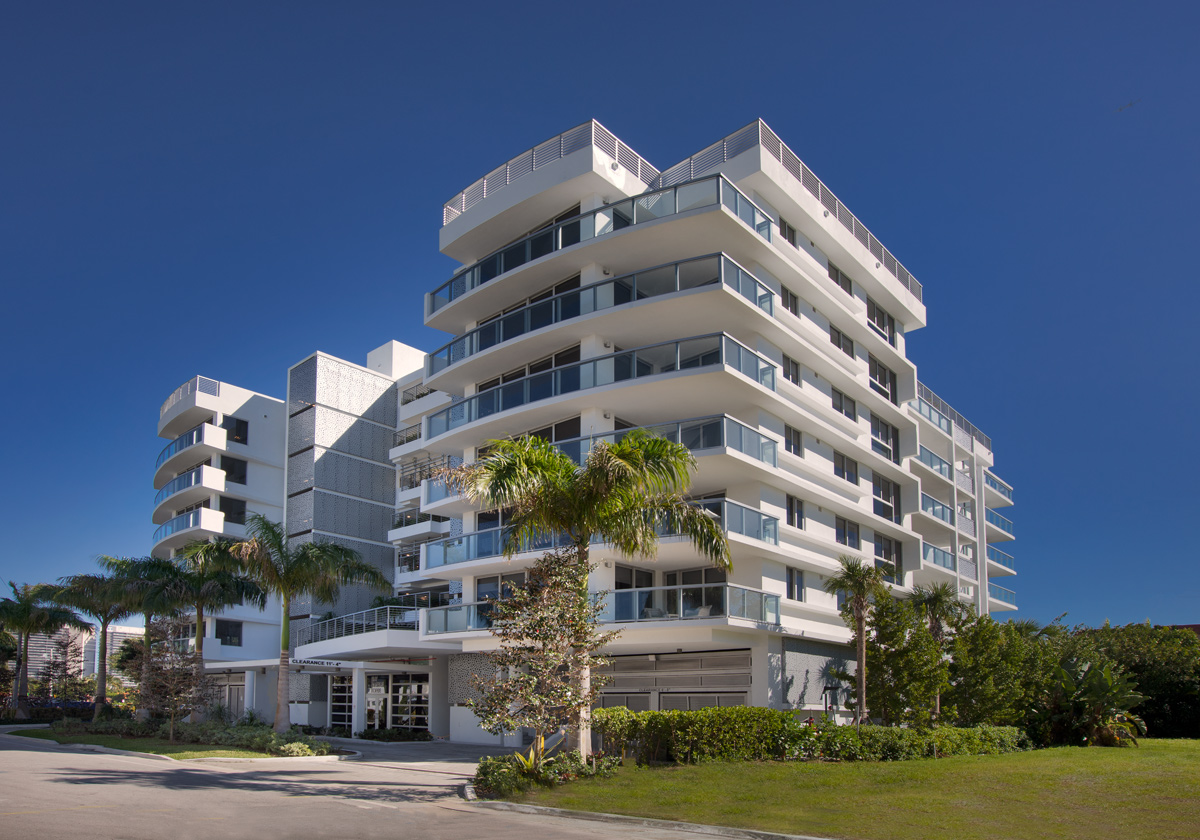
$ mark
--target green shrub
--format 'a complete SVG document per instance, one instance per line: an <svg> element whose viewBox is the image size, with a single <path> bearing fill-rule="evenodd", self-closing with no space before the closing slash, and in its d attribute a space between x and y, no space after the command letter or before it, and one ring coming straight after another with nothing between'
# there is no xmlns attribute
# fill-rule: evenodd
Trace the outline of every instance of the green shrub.
<svg viewBox="0 0 1200 840"><path fill-rule="evenodd" d="M388 728L384 729L367 729L356 733L356 737L366 740L389 742L429 741L433 739L428 731L402 728Z"/></svg>
<svg viewBox="0 0 1200 840"><path fill-rule="evenodd" d="M522 765L515 754L482 758L472 781L478 796L489 799L511 798L538 786L550 787L583 778L611 776L620 762L618 758L598 753L586 761L577 750L554 755L545 760L540 770L532 773L523 772Z"/></svg>
<svg viewBox="0 0 1200 840"><path fill-rule="evenodd" d="M861 727L839 726L824 718L814 725L803 723L798 712L752 707L709 708L692 711L636 712L616 707L594 711L593 726L604 738L608 749L634 758L639 763L667 762L694 763L705 761L787 760L892 761L953 755L994 754L1030 749L1030 743L1024 732L1014 727L983 726L967 729L943 727L927 731L894 727L868 726Z"/></svg>
<svg viewBox="0 0 1200 840"><path fill-rule="evenodd" d="M283 734L277 733L268 725L261 723L241 723L230 726L215 719L199 723L176 723L174 729L176 743L213 745L246 749L272 755L327 755L334 749L329 743L311 738L295 728ZM149 737L168 739L170 732L169 724L159 721L139 721L122 719L93 722L74 719L65 719L51 724L51 731L66 735L90 734L111 735L128 738Z"/></svg>

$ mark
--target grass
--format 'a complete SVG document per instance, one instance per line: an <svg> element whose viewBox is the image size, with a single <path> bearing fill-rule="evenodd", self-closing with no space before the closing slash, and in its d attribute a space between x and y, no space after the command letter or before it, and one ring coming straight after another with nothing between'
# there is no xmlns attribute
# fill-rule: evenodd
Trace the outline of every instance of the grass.
<svg viewBox="0 0 1200 840"><path fill-rule="evenodd" d="M14 731L8 734L54 741L63 744L86 744L118 749L162 755L181 760L197 758L259 758L268 757L263 753L245 749L199 744L171 743L165 739L153 738L126 738L110 735L66 735L44 730L34 730Z"/></svg>
<svg viewBox="0 0 1200 840"><path fill-rule="evenodd" d="M553 807L858 840L1169 840L1193 840L1200 835L1200 741L1143 740L1139 749L1061 748L1014 754L883 763L748 763L648 768L622 767L613 778L589 780L532 792L519 801Z"/></svg>

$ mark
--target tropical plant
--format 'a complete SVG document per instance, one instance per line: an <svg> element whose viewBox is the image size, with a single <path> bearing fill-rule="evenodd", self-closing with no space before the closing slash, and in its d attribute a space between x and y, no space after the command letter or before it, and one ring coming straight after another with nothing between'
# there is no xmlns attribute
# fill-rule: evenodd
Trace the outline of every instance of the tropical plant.
<svg viewBox="0 0 1200 840"><path fill-rule="evenodd" d="M142 688L143 697L150 710L166 718L168 723L168 739L174 743L176 722L184 716L202 711L210 706L214 698L214 686L211 679L203 674L201 653L188 649L186 637L187 626L177 618L155 619L152 635L163 640L152 645L149 652L150 680Z"/></svg>
<svg viewBox="0 0 1200 840"><path fill-rule="evenodd" d="M1099 664L1066 659L1055 669L1054 680L1044 701L1041 713L1046 742L1052 744L1085 744L1093 746L1115 746L1136 745L1136 736L1147 732L1144 722L1130 711L1146 698L1136 691L1136 684L1125 675L1115 672L1110 663Z"/></svg>
<svg viewBox="0 0 1200 840"><path fill-rule="evenodd" d="M972 609L960 600L957 589L954 585L943 582L928 586L916 585L909 601L923 613L928 624L929 632L942 654L947 652L947 629L964 620L972 613ZM940 689L934 694L933 709L933 719L939 718L941 713L941 693Z"/></svg>
<svg viewBox="0 0 1200 840"><path fill-rule="evenodd" d="M390 582L376 567L366 562L351 548L327 542L306 542L290 547L282 525L255 513L247 517L248 540L222 545L221 549L240 562L247 576L266 594L278 596L282 600L280 654L274 729L284 733L291 727L289 702L290 622L291 603L297 599L308 595L320 602L336 602L341 585L362 584L380 589L390 589Z"/></svg>
<svg viewBox="0 0 1200 840"><path fill-rule="evenodd" d="M173 585L177 588L177 598L194 611L194 648L198 670L203 668L204 623L205 613L244 603L263 609L268 598L263 589L242 571L242 564L230 551L231 541L216 539L212 541L196 541L185 546L176 559L180 571Z"/></svg>
<svg viewBox="0 0 1200 840"><path fill-rule="evenodd" d="M871 714L885 726L906 725L925 729L931 721L935 698L946 683L947 665L942 648L935 640L919 607L910 600L882 597L874 600L867 631L865 681L871 701Z"/></svg>
<svg viewBox="0 0 1200 840"><path fill-rule="evenodd" d="M67 607L72 607L92 616L100 622L98 645L97 683L94 720L100 720L103 706L107 703L108 629L113 622L123 620L137 612L126 580L118 576L98 574L79 574L60 579L61 588L54 595L55 601Z"/></svg>
<svg viewBox="0 0 1200 840"><path fill-rule="evenodd" d="M895 575L893 566L888 563L866 564L859 556L841 555L838 559L840 570L825 580L824 591L844 599L841 611L844 620L853 627L856 644L856 704L855 723L861 726L867 711L866 658L867 627L876 600L891 597L883 578Z"/></svg>
<svg viewBox="0 0 1200 840"><path fill-rule="evenodd" d="M66 626L82 630L90 629L90 625L72 610L58 605L52 600L57 588L48 584L18 585L9 580L12 597L0 598L0 621L8 628L17 633L19 647L17 671L10 702L18 719L28 719L29 713L26 698L28 691L28 652L30 637L35 634L52 635Z"/></svg>
<svg viewBox="0 0 1200 840"><path fill-rule="evenodd" d="M526 584L513 586L511 594L493 605L491 631L500 641L500 649L490 655L496 675L475 680L479 697L469 703L487 731L497 735L525 727L533 730L533 740L527 756L518 755L517 761L528 775L540 776L547 756L546 736L577 720L582 709L591 708L601 680L590 679L587 692L582 690L582 671L607 663L595 653L618 635L614 632L598 632L596 624L603 605L594 599L582 602L575 596L574 581L592 570L577 568L578 554L570 547L545 554L529 570Z"/></svg>
<svg viewBox="0 0 1200 840"><path fill-rule="evenodd" d="M1005 725L1021 723L1025 707L1023 700L1027 694L1025 674L1026 665L1032 667L1037 663L1030 646L1040 643L1011 623L1000 624L986 614L957 623L950 645L949 686L943 694L947 716L963 727L985 724Z"/></svg>
<svg viewBox="0 0 1200 840"><path fill-rule="evenodd" d="M504 552L508 558L541 540L554 536L574 551L577 576L570 584L579 603L587 604L590 545L600 541L629 556L655 557L661 529L688 538L703 557L721 568L730 568L728 542L719 521L684 498L696 460L685 446L635 429L614 442L596 441L581 466L549 442L537 437L490 441L488 453L476 462L441 473L447 483L484 508L510 509ZM589 756L591 743L590 708L582 708L573 727L581 754ZM584 665L579 672L579 695L590 694L591 668ZM586 646L586 639L580 638L576 646Z"/></svg>

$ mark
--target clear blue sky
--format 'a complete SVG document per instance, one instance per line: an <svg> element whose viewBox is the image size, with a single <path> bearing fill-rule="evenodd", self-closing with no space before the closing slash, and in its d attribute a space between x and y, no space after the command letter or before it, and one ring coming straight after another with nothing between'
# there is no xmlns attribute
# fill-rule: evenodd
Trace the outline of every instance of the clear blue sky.
<svg viewBox="0 0 1200 840"><path fill-rule="evenodd" d="M282 396L286 366L319 349L356 361L388 338L433 350L442 336L422 328L420 296L448 277L453 265L436 251L441 204L496 164L593 116L661 169L762 116L924 284L930 326L909 338L921 377L996 441L997 472L1015 485L1019 616L1044 620L1200 622L1200 565L1190 529L1198 524L1197 353L1198 54L1199 7L1189 3L606 3L73 3L8 3L0 15L0 279L3 287L0 577L32 582L89 569L94 555L148 553L158 406L177 384L198 373Z"/></svg>

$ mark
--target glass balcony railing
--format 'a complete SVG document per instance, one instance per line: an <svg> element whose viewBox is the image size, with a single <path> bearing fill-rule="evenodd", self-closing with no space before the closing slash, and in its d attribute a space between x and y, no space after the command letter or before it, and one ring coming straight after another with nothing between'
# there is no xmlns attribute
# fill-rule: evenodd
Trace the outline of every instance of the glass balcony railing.
<svg viewBox="0 0 1200 840"><path fill-rule="evenodd" d="M599 617L600 622L631 622L728 617L739 618L775 625L780 625L780 596L740 586L728 584L709 584L615 590L600 596L603 609Z"/></svg>
<svg viewBox="0 0 1200 840"><path fill-rule="evenodd" d="M725 284L769 314L773 314L773 293L727 256L717 254L660 266L565 292L524 306L473 330L429 354L426 374L431 376L482 351L535 330L574 318L626 304L695 288Z"/></svg>
<svg viewBox="0 0 1200 840"><path fill-rule="evenodd" d="M919 452L917 459L931 469L949 480L953 477L953 469L950 463L941 458L922 445Z"/></svg>
<svg viewBox="0 0 1200 840"><path fill-rule="evenodd" d="M499 527L426 542L425 569L432 569L482 559L502 556L508 535L507 529ZM778 545L778 520L742 505L722 499L710 499L693 502L696 506L712 512L727 532L746 536L773 544ZM570 542L565 535L547 536L527 542L521 551L542 551L566 545ZM664 525L658 529L660 537L678 536Z"/></svg>
<svg viewBox="0 0 1200 840"><path fill-rule="evenodd" d="M428 485L426 504L431 504L451 497L459 494L452 492L444 480L431 478Z"/></svg>
<svg viewBox="0 0 1200 840"><path fill-rule="evenodd" d="M199 508L175 517L157 528L152 539L152 544L156 544L175 533L191 528L199 527L201 523L201 513Z"/></svg>
<svg viewBox="0 0 1200 840"><path fill-rule="evenodd" d="M160 453L156 462L156 469L177 453L201 442L203 435L203 428L206 424L202 423L184 433L169 443Z"/></svg>
<svg viewBox="0 0 1200 840"><path fill-rule="evenodd" d="M419 610L414 607L387 606L358 612L318 622L296 630L293 637L296 646L338 638L383 630L417 630Z"/></svg>
<svg viewBox="0 0 1200 840"><path fill-rule="evenodd" d="M993 583L988 583L988 596L993 599L1009 605L1016 606L1016 595L1013 591L997 585Z"/></svg>
<svg viewBox="0 0 1200 840"><path fill-rule="evenodd" d="M986 550L986 554L988 559L1009 569L1016 569L1014 557L994 547L989 545Z"/></svg>
<svg viewBox="0 0 1200 840"><path fill-rule="evenodd" d="M936 409L922 398L919 398L909 404L915 407L920 415L924 417L948 435L952 434L952 425L950 419Z"/></svg>
<svg viewBox="0 0 1200 840"><path fill-rule="evenodd" d="M712 176L665 189L647 193L605 206L536 232L491 254L460 272L435 290L431 296L431 312L435 312L459 297L502 274L553 252L621 229L700 208L722 204L769 242L771 238L772 221L769 216L722 176Z"/></svg>
<svg viewBox="0 0 1200 840"><path fill-rule="evenodd" d="M454 429L496 413L560 395L679 370L729 366L756 382L773 390L775 386L775 366L724 334L713 334L639 348L545 371L497 386L430 415L428 419L428 439L433 439Z"/></svg>
<svg viewBox="0 0 1200 840"><path fill-rule="evenodd" d="M406 527L422 523L429 522L440 523L448 521L447 517L429 514L420 511L419 509L415 508L399 512L393 525L394 529Z"/></svg>
<svg viewBox="0 0 1200 840"><path fill-rule="evenodd" d="M943 567L951 571L956 571L956 558L952 553L926 543L922 543L923 558L926 562Z"/></svg>
<svg viewBox="0 0 1200 840"><path fill-rule="evenodd" d="M661 587L612 591L601 596L603 609L599 618L602 623L699 619L733 617L774 625L780 625L780 596L731 584ZM496 601L483 602L430 608L426 611L425 634L430 635L447 633L488 630L493 624Z"/></svg>
<svg viewBox="0 0 1200 840"><path fill-rule="evenodd" d="M927 494L921 493L921 510L926 513L945 522L953 527L955 521L954 511L951 506L940 502Z"/></svg>
<svg viewBox="0 0 1200 840"><path fill-rule="evenodd" d="M200 483L201 469L197 468L180 475L168 483L157 492L155 499L155 506L171 496L183 490L196 485Z"/></svg>
<svg viewBox="0 0 1200 840"><path fill-rule="evenodd" d="M986 509L985 517L987 522L999 528L1010 535L1015 535L1014 527L1012 521L989 508L990 509Z"/></svg>
<svg viewBox="0 0 1200 840"><path fill-rule="evenodd" d="M1013 490L1005 484L993 476L989 473L985 471L984 476L985 485L994 490L1009 501L1013 501Z"/></svg>
<svg viewBox="0 0 1200 840"><path fill-rule="evenodd" d="M731 418L723 416L711 416L582 437L558 442L554 445L566 454L577 464L582 464L596 443L602 441L612 444L620 440L631 432L640 429L683 445L693 452L723 447L735 450L773 467L778 466L776 441Z"/></svg>

